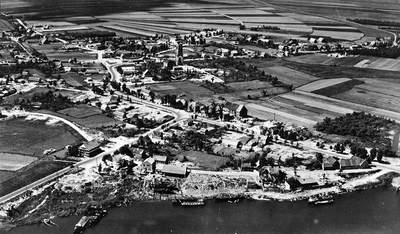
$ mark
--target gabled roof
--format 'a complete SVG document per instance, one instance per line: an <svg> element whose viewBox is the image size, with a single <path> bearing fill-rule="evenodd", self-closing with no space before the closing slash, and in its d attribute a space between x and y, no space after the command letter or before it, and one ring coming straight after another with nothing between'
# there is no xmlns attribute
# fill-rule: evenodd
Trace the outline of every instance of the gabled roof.
<svg viewBox="0 0 400 234"><path fill-rule="evenodd" d="M156 155L154 156L153 157L156 162L166 162L167 158L166 156Z"/></svg>
<svg viewBox="0 0 400 234"><path fill-rule="evenodd" d="M95 149L99 147L100 145L99 143L94 141L90 141L90 142L85 143L80 146L79 149L84 149L88 151L94 150Z"/></svg>
<svg viewBox="0 0 400 234"><path fill-rule="evenodd" d="M226 102L224 105L224 109L225 108L232 111L237 111L241 105L234 103L230 102Z"/></svg>
<svg viewBox="0 0 400 234"><path fill-rule="evenodd" d="M162 167L162 172L165 173L172 174L181 175L185 176L187 171L187 166L179 166L168 164L166 165L164 165L163 169Z"/></svg>
<svg viewBox="0 0 400 234"><path fill-rule="evenodd" d="M155 160L154 158L148 158L144 160L144 163L146 163L146 162L150 164L152 164L156 161Z"/></svg>
<svg viewBox="0 0 400 234"><path fill-rule="evenodd" d="M336 161L337 163L337 159L333 158L335 157L330 156L323 161L324 166L332 166Z"/></svg>

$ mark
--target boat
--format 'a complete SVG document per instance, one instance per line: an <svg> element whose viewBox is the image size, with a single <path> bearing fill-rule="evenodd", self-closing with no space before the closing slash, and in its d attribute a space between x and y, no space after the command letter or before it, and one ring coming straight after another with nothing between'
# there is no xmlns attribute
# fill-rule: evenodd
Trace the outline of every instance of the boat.
<svg viewBox="0 0 400 234"><path fill-rule="evenodd" d="M333 199L333 196L331 195L320 195L318 196L319 195L311 197L308 199L308 203L314 203L318 201L322 201L329 200Z"/></svg>
<svg viewBox="0 0 400 234"><path fill-rule="evenodd" d="M232 200L228 200L229 203L233 204L234 203L238 203L240 201L239 197L238 199Z"/></svg>
<svg viewBox="0 0 400 234"><path fill-rule="evenodd" d="M92 225L97 223L107 214L107 210L101 209L103 208L92 207L90 208L89 208L86 215L82 217L79 221L75 226L73 233L74 234L80 234L82 233L88 228Z"/></svg>
<svg viewBox="0 0 400 234"><path fill-rule="evenodd" d="M326 204L330 204L334 202L334 200L332 199L328 199L330 200L323 200L314 202L315 205Z"/></svg>
<svg viewBox="0 0 400 234"><path fill-rule="evenodd" d="M44 218L43 223L48 226L54 226L52 225L57 226L59 226L57 224L53 222L49 219L45 219Z"/></svg>
<svg viewBox="0 0 400 234"><path fill-rule="evenodd" d="M175 204L185 206L201 206L205 205L205 203L203 199L186 198L184 199L175 199L173 200L173 204Z"/></svg>

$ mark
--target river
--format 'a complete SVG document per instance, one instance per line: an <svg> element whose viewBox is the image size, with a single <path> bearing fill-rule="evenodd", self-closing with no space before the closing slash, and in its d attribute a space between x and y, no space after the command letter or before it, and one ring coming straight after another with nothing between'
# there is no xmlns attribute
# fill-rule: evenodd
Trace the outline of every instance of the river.
<svg viewBox="0 0 400 234"><path fill-rule="evenodd" d="M207 201L206 205L202 207L185 207L173 205L169 202L137 202L125 207L109 209L108 215L98 224L86 230L84 234L134 234L141 233L145 234L168 233L197 234L254 233L353 233L367 234L385 233L400 233L400 193L397 194L394 188L375 188L368 190L339 195L335 195L333 204L316 206L307 204L306 201L288 202L246 200L235 204L224 202ZM80 217L75 216L66 218L57 218L53 220L60 227L51 227L41 224L20 227L11 231L11 234L23 234L30 233L41 234L48 233L71 234Z"/></svg>

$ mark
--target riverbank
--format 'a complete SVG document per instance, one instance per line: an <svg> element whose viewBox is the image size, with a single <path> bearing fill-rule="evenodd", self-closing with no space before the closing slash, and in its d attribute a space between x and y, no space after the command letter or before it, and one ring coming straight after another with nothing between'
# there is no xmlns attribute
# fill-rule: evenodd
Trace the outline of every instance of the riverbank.
<svg viewBox="0 0 400 234"><path fill-rule="evenodd" d="M337 176L338 186L324 187L285 192L279 191L264 191L260 189L249 189L249 183L256 184L259 179L256 172L242 173L238 172L220 173L216 172L192 173L187 179L175 179L170 182L181 188L180 194L165 194L155 193L150 185L159 180L168 180L159 175L147 175L143 176L122 174L116 170L105 175L101 175L96 172L95 167L72 174L67 175L32 192L1 206L2 213L13 207L11 218L1 219L0 224L0 231L6 231L19 226L40 223L45 219L51 219L55 217L64 217L84 214L88 207L92 205L101 206L105 208L127 206L132 202L154 200L171 200L175 198L192 197L212 199L221 194L226 194L232 197L239 197L248 199L280 201L295 201L307 199L311 196L322 194L336 194L382 186L390 186L392 178L399 176L398 173L377 169L351 173L345 173L341 172L341 176ZM336 178L330 174L328 178Z"/></svg>

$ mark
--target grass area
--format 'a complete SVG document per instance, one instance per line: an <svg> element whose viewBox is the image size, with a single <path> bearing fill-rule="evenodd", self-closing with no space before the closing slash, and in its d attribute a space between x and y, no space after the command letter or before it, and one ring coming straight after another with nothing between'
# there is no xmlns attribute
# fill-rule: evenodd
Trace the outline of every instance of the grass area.
<svg viewBox="0 0 400 234"><path fill-rule="evenodd" d="M50 60L54 60L67 61L70 59L76 58L78 61L91 60L95 60L97 56L96 54L89 54L85 52L73 51L75 52L66 52L52 51L48 51L46 54L47 58Z"/></svg>
<svg viewBox="0 0 400 234"><path fill-rule="evenodd" d="M331 96L339 94L347 91L358 85L363 84L364 82L359 80L353 79L354 80L350 80L340 83L330 86L326 87L316 90L312 91L312 93L330 97Z"/></svg>
<svg viewBox="0 0 400 234"><path fill-rule="evenodd" d="M64 148L66 145L70 145L81 141L84 139L78 133L67 125L61 123L51 124L46 124L46 120L25 120L25 118L18 118L5 121L0 121L0 129L3 129L0 133L0 146L1 152L8 153L12 153L26 155L31 155L37 157L42 157L43 151L51 148L60 149Z"/></svg>
<svg viewBox="0 0 400 234"><path fill-rule="evenodd" d="M25 156L17 154L1 153L0 154L0 161L2 162L0 165L0 170L16 171L16 170L20 169L25 166L37 160L37 158L35 157Z"/></svg>
<svg viewBox="0 0 400 234"><path fill-rule="evenodd" d="M187 160L188 160L194 163L195 165L207 170L217 170L223 166L225 166L228 161L230 161L230 159L229 158L212 155L204 153L197 151L186 151L188 152L184 152L177 156L177 159L182 160L185 156Z"/></svg>
<svg viewBox="0 0 400 234"><path fill-rule="evenodd" d="M72 116L65 114L44 110L39 110L39 112L47 114L49 114L63 118L82 126L88 128L98 128L108 126L113 126L118 125L124 123L122 122L106 116L102 114L93 115L88 117L80 118L76 118ZM91 108L90 106L83 106L82 109ZM66 110L70 109L68 108L69 109L64 109ZM76 109L73 110L76 111Z"/></svg>
<svg viewBox="0 0 400 234"><path fill-rule="evenodd" d="M56 161L39 161L32 164L18 171L12 176L8 179L0 183L0 196L3 196L7 194L23 187L33 182L45 177L73 164L71 163L62 162Z"/></svg>
<svg viewBox="0 0 400 234"><path fill-rule="evenodd" d="M215 93L205 88L198 84L188 81L180 81L178 82L173 82L153 84L149 84L148 86L157 93L163 95L169 94L170 95L184 95L185 99L189 99L192 98L197 101L206 101Z"/></svg>
<svg viewBox="0 0 400 234"><path fill-rule="evenodd" d="M7 180L8 179L12 177L15 173L16 172L5 170L0 170L0 183Z"/></svg>
<svg viewBox="0 0 400 234"><path fill-rule="evenodd" d="M79 118L80 119L90 117L92 116L101 114L103 112L99 109L91 106L84 105L80 105L75 107L74 107L58 111L58 113L71 116L75 118Z"/></svg>
<svg viewBox="0 0 400 234"><path fill-rule="evenodd" d="M330 78L344 78L342 77L351 78L382 78L383 73L382 70L372 69L367 68L345 67L334 67L326 65L301 63L287 60L284 64L286 67L311 75L325 79ZM391 71L384 71L385 78L399 78L399 72Z"/></svg>
<svg viewBox="0 0 400 234"><path fill-rule="evenodd" d="M257 89L266 89L274 87L268 82L263 82L258 80L254 80L252 81L247 81L231 83L230 83L226 85L236 91L250 90Z"/></svg>

